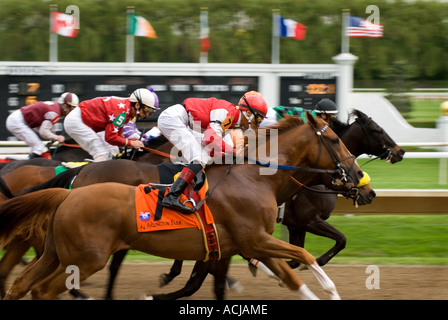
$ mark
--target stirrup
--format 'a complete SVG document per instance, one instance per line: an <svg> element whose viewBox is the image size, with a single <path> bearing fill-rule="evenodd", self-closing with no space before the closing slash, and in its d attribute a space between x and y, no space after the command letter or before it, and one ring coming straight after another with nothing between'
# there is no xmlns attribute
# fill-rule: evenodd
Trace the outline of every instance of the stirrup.
<svg viewBox="0 0 448 320"><path fill-rule="evenodd" d="M193 207L192 209L195 209L196 205L196 203L194 199L190 198L191 199L186 199L182 204L184 205L189 202L192 203Z"/></svg>

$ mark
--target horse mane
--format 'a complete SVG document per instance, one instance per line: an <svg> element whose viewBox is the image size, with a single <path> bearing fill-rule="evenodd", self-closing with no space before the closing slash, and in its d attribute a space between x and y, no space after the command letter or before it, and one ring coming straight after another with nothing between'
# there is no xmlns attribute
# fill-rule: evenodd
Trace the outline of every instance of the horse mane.
<svg viewBox="0 0 448 320"><path fill-rule="evenodd" d="M349 122L352 117L355 117L357 121L358 120L364 123L366 123L369 118L367 115L360 111L356 109L354 109L349 113L349 118L346 123L342 122L336 118L334 118L331 122L331 126L330 124L331 129L337 133L340 132L346 128L350 125Z"/></svg>
<svg viewBox="0 0 448 320"><path fill-rule="evenodd" d="M364 123L366 123L370 118L364 113L359 110L355 109L354 108L350 114L350 116L353 116L357 118L357 120L362 121Z"/></svg>
<svg viewBox="0 0 448 320"><path fill-rule="evenodd" d="M271 129L277 129L280 133L284 132L302 125L305 123L303 119L297 116L294 116L285 114L284 118L283 118L279 120L274 124L266 128Z"/></svg>
<svg viewBox="0 0 448 320"><path fill-rule="evenodd" d="M342 122L339 120L335 118L331 121L330 127L335 133L340 132L349 126L349 124L347 123Z"/></svg>

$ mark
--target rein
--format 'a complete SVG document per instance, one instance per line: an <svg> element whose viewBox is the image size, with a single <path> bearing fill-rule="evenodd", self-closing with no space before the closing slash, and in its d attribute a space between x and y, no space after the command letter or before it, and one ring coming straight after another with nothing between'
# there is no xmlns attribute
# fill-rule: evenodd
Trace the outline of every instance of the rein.
<svg viewBox="0 0 448 320"><path fill-rule="evenodd" d="M171 159L175 159L175 157L167 153L154 149L146 147L142 147L142 149L155 154Z"/></svg>

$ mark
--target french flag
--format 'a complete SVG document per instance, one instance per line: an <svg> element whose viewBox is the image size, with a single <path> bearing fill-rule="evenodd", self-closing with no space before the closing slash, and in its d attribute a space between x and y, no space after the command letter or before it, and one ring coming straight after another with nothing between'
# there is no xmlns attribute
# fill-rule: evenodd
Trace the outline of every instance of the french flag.
<svg viewBox="0 0 448 320"><path fill-rule="evenodd" d="M304 40L305 38L307 27L293 20L284 18L283 17L279 17L279 36L284 37L288 37L293 38L299 40Z"/></svg>

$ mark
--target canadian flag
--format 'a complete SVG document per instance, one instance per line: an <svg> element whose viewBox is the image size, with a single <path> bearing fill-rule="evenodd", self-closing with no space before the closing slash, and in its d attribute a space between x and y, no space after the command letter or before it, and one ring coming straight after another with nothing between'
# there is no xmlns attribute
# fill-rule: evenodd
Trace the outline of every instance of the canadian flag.
<svg viewBox="0 0 448 320"><path fill-rule="evenodd" d="M78 28L77 27L77 22L75 17L73 16L58 12L52 12L52 32L60 35L66 37L76 37Z"/></svg>

